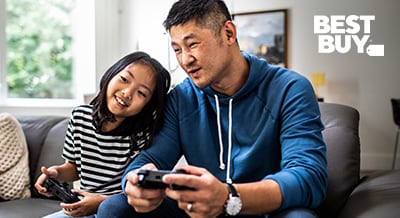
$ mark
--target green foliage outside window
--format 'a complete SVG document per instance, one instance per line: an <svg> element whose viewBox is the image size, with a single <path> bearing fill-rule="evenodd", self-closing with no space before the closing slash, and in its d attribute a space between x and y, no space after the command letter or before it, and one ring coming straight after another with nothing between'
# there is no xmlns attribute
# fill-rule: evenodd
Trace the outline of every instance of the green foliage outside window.
<svg viewBox="0 0 400 218"><path fill-rule="evenodd" d="M7 68L8 98L59 98L70 99L74 97L73 93L72 64L72 49L71 12L74 6L74 1L70 0L6 0L6 8Z"/></svg>

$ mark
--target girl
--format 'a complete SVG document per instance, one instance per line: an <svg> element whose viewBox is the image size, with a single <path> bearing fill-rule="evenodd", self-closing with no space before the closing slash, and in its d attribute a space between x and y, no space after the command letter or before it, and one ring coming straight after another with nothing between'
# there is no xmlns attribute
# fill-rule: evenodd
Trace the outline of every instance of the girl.
<svg viewBox="0 0 400 218"><path fill-rule="evenodd" d="M100 91L90 104L76 107L72 112L72 116L69 122L62 157L67 160L63 165L52 166L48 168L42 166L42 173L34 184L38 192L47 196L51 195L43 186L44 181L49 177L62 181L71 181L80 180L80 190L74 191L83 198L79 201L71 204L61 203L62 211L50 215L47 217L80 217L85 216L94 217L100 203L109 196L121 192L121 178L126 167L140 151L148 146L154 134L162 125L164 106L166 102L166 96L170 86L170 76L168 72L159 62L143 52L135 52L124 57L118 61L105 72L100 83Z"/></svg>

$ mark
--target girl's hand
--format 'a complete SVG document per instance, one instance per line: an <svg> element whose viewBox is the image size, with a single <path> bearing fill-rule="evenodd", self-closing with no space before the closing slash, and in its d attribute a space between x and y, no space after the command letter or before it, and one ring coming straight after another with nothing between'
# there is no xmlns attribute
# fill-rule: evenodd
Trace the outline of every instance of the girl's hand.
<svg viewBox="0 0 400 218"><path fill-rule="evenodd" d="M61 203L60 205L63 209L65 214L72 217L78 217L85 216L97 213L98 208L101 202L107 198L107 196L89 193L81 190L71 190L74 192L83 197L79 202L74 203L70 204L66 203Z"/></svg>
<svg viewBox="0 0 400 218"><path fill-rule="evenodd" d="M51 193L47 191L47 189L43 187L43 185L46 179L51 177L52 178L56 178L58 175L58 171L55 169L51 167L49 168L47 168L43 166L41 169L42 174L39 176L34 186L38 192L39 193L48 197L51 197L52 195Z"/></svg>

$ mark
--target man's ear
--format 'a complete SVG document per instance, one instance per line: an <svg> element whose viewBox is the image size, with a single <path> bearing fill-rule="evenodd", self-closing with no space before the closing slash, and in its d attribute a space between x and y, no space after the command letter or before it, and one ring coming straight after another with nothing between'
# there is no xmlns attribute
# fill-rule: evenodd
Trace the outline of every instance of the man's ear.
<svg viewBox="0 0 400 218"><path fill-rule="evenodd" d="M236 42L237 34L236 27L233 21L229 20L225 22L223 28L223 33L222 33L224 37L230 45Z"/></svg>

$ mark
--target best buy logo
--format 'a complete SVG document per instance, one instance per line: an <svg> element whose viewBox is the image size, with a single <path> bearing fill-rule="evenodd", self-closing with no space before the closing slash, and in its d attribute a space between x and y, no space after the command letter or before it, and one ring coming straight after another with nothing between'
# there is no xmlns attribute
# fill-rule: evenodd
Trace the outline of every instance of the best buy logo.
<svg viewBox="0 0 400 218"><path fill-rule="evenodd" d="M316 15L314 18L314 34L318 34L318 53L331 53L335 52L342 53L348 53L352 48L353 42L357 50L357 53L366 53L370 56L384 56L384 45L369 44L367 47L371 32L371 21L375 20L375 15L351 15L347 16L343 15L334 15L330 16L320 15Z"/></svg>

